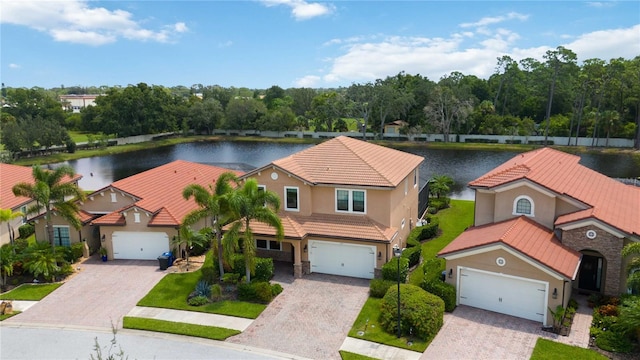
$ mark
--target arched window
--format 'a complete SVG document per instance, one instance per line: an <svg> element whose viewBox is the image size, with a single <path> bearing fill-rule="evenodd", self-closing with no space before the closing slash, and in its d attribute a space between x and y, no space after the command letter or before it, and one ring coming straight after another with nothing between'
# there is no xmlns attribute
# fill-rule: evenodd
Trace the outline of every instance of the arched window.
<svg viewBox="0 0 640 360"><path fill-rule="evenodd" d="M524 196L519 196L514 200L513 209L513 215L524 215L534 217L534 202L530 197L522 195Z"/></svg>

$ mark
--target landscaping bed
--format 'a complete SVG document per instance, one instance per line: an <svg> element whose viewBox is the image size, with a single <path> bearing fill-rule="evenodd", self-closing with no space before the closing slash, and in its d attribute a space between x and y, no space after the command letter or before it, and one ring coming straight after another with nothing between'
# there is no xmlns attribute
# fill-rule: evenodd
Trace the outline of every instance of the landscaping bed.
<svg viewBox="0 0 640 360"><path fill-rule="evenodd" d="M602 296L595 294L589 297L589 303L594 305L592 325L590 329L590 347L612 359L618 359L623 360L640 358L640 296L636 295L623 295L619 297Z"/></svg>

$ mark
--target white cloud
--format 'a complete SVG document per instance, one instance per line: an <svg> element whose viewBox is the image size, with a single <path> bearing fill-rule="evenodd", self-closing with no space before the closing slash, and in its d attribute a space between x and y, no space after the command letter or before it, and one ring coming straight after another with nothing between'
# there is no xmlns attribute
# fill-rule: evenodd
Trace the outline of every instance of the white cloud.
<svg viewBox="0 0 640 360"><path fill-rule="evenodd" d="M7 66L9 66L9 68L14 69L19 69L21 66L19 64L11 63Z"/></svg>
<svg viewBox="0 0 640 360"><path fill-rule="evenodd" d="M309 75L295 80L295 86L300 87L308 87L312 88L317 86L316 85L320 82L321 78L318 76L313 75Z"/></svg>
<svg viewBox="0 0 640 360"><path fill-rule="evenodd" d="M269 7L281 5L288 6L291 10L293 17L297 20L305 20L320 16L331 14L335 11L335 7L331 4L327 3L314 3L301 0L261 0L262 3Z"/></svg>
<svg viewBox="0 0 640 360"><path fill-rule="evenodd" d="M320 86L332 86L369 81L394 75L402 71L412 74L420 74L434 81L454 71L459 71L467 75L474 75L485 79L493 74L498 57L508 55L517 61L526 58L533 58L541 61L546 51L561 45L576 52L579 61L594 57L606 60L619 57L632 58L640 54L640 24L628 28L596 31L575 37L573 41L565 44L540 44L526 48L518 47L519 34L509 29L499 28L484 32L466 33L457 33L445 38L408 37L390 36L373 39L369 38L352 43L335 39L329 43L339 44L342 53L332 58L321 80ZM298 81L320 81L314 76L309 79L304 77Z"/></svg>
<svg viewBox="0 0 640 360"><path fill-rule="evenodd" d="M158 31L143 28L138 21L134 21L132 13L122 10L109 10L102 7L92 7L90 1L84 0L48 1L24 0L3 2L1 22L29 27L48 34L56 41L76 43L97 46L114 42L121 38L140 41L170 42L175 38L176 34L188 31L188 27L183 22L167 25Z"/></svg>
<svg viewBox="0 0 640 360"><path fill-rule="evenodd" d="M514 19L518 20L523 21L527 20L529 16L524 14L522 14L515 12L511 12L506 15L502 16L488 17L483 18L476 22L470 23L463 23L459 25L464 28L472 27L476 27L480 28Z"/></svg>

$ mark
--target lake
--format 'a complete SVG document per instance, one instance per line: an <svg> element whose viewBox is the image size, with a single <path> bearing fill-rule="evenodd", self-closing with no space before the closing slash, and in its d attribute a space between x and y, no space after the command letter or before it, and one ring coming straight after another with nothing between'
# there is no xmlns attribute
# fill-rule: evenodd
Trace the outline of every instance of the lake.
<svg viewBox="0 0 640 360"><path fill-rule="evenodd" d="M126 153L73 160L65 162L85 177L78 183L84 190L97 190L121 179L178 159L220 166L232 169L247 171L307 148L314 145L308 144L217 141L187 143ZM436 174L451 176L455 182L451 196L456 199L474 200L474 192L466 187L468 183L518 154L512 151L458 150L431 149L420 146L403 146L400 150L423 156L425 160L420 169L421 184ZM611 177L620 178L633 178L640 177L640 163L628 154L613 154L595 153L581 155L581 164Z"/></svg>

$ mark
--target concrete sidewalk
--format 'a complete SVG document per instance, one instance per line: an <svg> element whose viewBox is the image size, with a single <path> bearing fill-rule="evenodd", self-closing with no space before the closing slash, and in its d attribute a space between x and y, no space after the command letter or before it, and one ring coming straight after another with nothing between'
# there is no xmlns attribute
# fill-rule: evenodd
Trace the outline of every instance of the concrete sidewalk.
<svg viewBox="0 0 640 360"><path fill-rule="evenodd" d="M218 327L242 331L249 327L252 323L254 319L249 319L237 317L198 312L177 310L161 308L145 307L136 306L125 316L147 318L168 321Z"/></svg>
<svg viewBox="0 0 640 360"><path fill-rule="evenodd" d="M350 337L347 337L344 341L340 349L340 350L354 353L378 359L410 360L418 360L422 355L422 353L385 345L367 341Z"/></svg>
<svg viewBox="0 0 640 360"><path fill-rule="evenodd" d="M13 310L23 312L38 303L38 301L34 301L14 300L9 300L12 304Z"/></svg>

